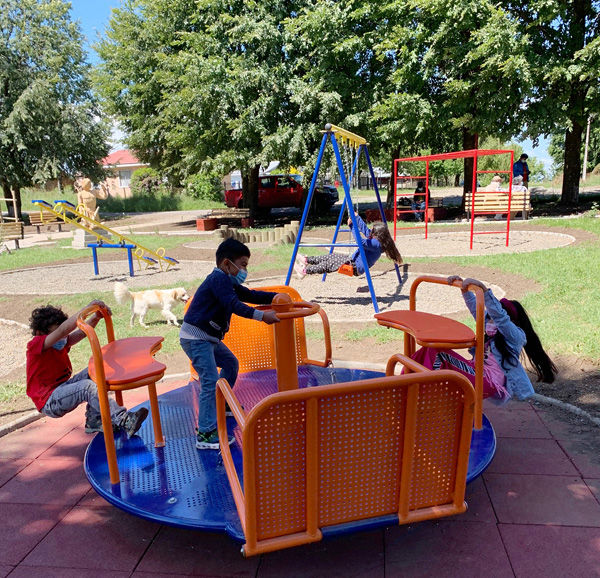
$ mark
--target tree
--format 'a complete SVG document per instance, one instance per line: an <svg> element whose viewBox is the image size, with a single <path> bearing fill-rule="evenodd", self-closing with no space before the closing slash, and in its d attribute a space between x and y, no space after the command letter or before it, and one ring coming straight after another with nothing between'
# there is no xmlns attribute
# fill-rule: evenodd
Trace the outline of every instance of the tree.
<svg viewBox="0 0 600 578"><path fill-rule="evenodd" d="M526 42L509 13L487 0L412 0L388 2L389 33L383 35L377 50L380 59L394 58L394 67L385 95L373 112L391 142L397 142L401 152L412 154L417 150L429 149L437 151L460 148L466 150L478 147L478 137L481 133L505 139L519 133L522 121L521 104L524 87L528 86L528 66L524 50ZM465 191L471 186L472 159L465 159Z"/></svg>
<svg viewBox="0 0 600 578"><path fill-rule="evenodd" d="M599 49L598 28L600 24L600 2L589 0L524 0L515 2L511 0L503 2L517 19L529 39L528 56L534 89L525 100L523 107L526 112L527 133L535 139L540 134L549 135L556 134L558 128L563 131L562 164L564 172L561 199L562 204L571 205L578 203L583 137L588 116L600 112L600 101L598 97Z"/></svg>
<svg viewBox="0 0 600 578"><path fill-rule="evenodd" d="M289 156L278 134L293 118L295 107L290 95L290 62L285 52L283 19L299 10L302 2L275 0L256 2L213 0L191 3L184 0L129 0L113 13L106 39L99 44L98 51L103 61L98 76L99 86L109 110L117 116L129 134L128 142L141 158L167 174L178 183L199 172L227 172L237 167L242 171L243 201L254 213L257 204L259 166L277 158L286 162Z"/></svg>
<svg viewBox="0 0 600 578"><path fill-rule="evenodd" d="M77 25L70 20L70 4L57 0L0 0L0 183L6 198L14 192L17 202L17 218L21 217L20 188L55 178L83 173L94 179L103 174L98 160L107 155L108 127L99 120L100 111L91 92L89 77L89 66L85 61L82 45L82 36Z"/></svg>

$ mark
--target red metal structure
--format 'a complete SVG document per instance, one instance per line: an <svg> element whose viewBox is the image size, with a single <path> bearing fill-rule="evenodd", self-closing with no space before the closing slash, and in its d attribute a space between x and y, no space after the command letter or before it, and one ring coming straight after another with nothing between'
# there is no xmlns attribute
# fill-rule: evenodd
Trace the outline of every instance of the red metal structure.
<svg viewBox="0 0 600 578"><path fill-rule="evenodd" d="M395 159L394 164L393 184L394 190L394 239L396 239L397 222L398 214L410 212L406 210L399 211L397 202L398 192L397 188L399 179L405 178L425 180L426 192L426 205L424 218L425 238L427 238L427 214L429 194L429 162L434 161L443 161L464 158L473 158L472 191L480 195L485 195L487 191L477 191L477 175L486 173L503 174L509 174L509 181L507 194L508 198L508 210L506 222L506 247L509 243L510 219L510 213L512 193L512 168L514 160L514 151L510 150L475 149ZM510 155L510 163L507 170L501 170L485 171L477 169L477 157L491 155ZM470 215L470 249L473 249L473 236L480 234L497 234L499 231L474 231L474 225L475 216L496 214L498 211L480 210L476 211L475 202L476 197L473 193L470 197L471 208ZM409 177L398 174L398 167L401 162L425 162L425 176ZM403 193L399 196L411 196L409 194Z"/></svg>

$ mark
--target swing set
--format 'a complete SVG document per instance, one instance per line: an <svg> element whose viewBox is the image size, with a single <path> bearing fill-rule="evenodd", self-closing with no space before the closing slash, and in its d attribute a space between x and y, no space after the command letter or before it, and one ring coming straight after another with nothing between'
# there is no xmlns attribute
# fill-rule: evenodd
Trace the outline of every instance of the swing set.
<svg viewBox="0 0 600 578"><path fill-rule="evenodd" d="M361 153L365 156L373 183L381 219L387 225L386 217L369 154L366 139L344 129L328 123L325 127L316 164L309 189L285 282L285 286L289 286L299 247L329 247L329 254L333 253L335 248L357 248L363 263L367 263L364 248L362 244L349 186L353 179L357 169ZM329 141L331 142L344 192L344 197L331 243L301 243L302 235L311 205L317 179L326 146ZM369 269L366 265L365 274L375 313L379 312L377 300ZM355 241L345 243L336 241L340 232L347 232L353 235ZM342 159L339 144L343 147L346 160L350 159L352 163L348 180L346 176L349 166L345 169ZM353 225L351 229L341 229L342 222L346 209ZM351 264L345 264L337 272L349 276L355 275ZM399 284L402 282L399 268L395 262L395 269ZM326 279L327 273L323 273L322 282Z"/></svg>

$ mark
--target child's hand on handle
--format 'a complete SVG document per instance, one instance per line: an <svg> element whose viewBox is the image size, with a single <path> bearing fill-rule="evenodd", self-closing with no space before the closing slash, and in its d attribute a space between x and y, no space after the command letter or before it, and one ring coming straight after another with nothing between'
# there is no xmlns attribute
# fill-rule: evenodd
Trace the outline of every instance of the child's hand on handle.
<svg viewBox="0 0 600 578"><path fill-rule="evenodd" d="M278 323L280 320L277 316L274 310L267 310L263 312L263 322L264 322L270 325L271 324Z"/></svg>
<svg viewBox="0 0 600 578"><path fill-rule="evenodd" d="M88 307L94 305L102 308L106 310L109 315L112 315L112 312L109 306L104 303L103 301L99 300L92 300L88 305Z"/></svg>
<svg viewBox="0 0 600 578"><path fill-rule="evenodd" d="M485 284L478 280L473 278L467 278L463 280L462 290L465 292L469 290L469 285L473 285L479 287L484 291L488 289Z"/></svg>
<svg viewBox="0 0 600 578"><path fill-rule="evenodd" d="M463 281L461 277L457 275L447 276L447 281L448 285L454 285L455 282L463 283L461 282Z"/></svg>

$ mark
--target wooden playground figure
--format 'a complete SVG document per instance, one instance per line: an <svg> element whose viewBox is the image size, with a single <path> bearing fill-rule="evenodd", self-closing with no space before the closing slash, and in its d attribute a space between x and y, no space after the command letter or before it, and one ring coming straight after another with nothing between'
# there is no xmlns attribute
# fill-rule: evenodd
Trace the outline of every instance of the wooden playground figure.
<svg viewBox="0 0 600 578"><path fill-rule="evenodd" d="M98 190L92 190L92 181L88 178L80 178L75 181L74 186L77 193L77 202L78 210L89 219L97 220L99 209L96 205L96 199L105 200L108 196L108 190L104 187ZM82 217L79 221L90 228L94 228L93 222L85 219Z"/></svg>

